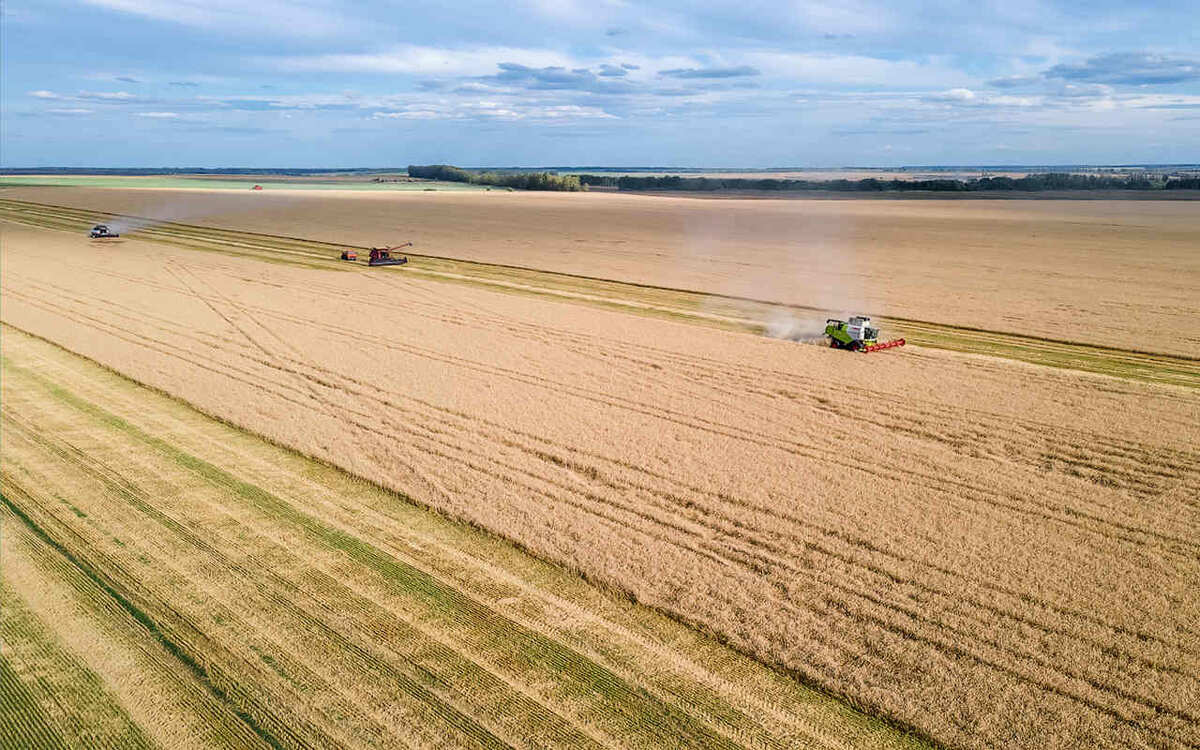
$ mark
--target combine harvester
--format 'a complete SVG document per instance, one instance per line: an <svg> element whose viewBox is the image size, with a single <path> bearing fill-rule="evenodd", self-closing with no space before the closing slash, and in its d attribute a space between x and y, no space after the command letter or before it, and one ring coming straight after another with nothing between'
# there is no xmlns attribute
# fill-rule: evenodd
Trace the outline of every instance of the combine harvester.
<svg viewBox="0 0 1200 750"><path fill-rule="evenodd" d="M368 265L372 266L395 265L407 264L408 260L407 256L393 256L392 253L398 250L412 245L412 242L408 242L401 245L391 247L379 248L371 248L369 256Z"/></svg>
<svg viewBox="0 0 1200 750"><path fill-rule="evenodd" d="M378 248L370 248L368 266L402 265L408 263L408 258L404 256L394 256L393 252L413 245L412 241L397 246ZM358 255L356 250L348 248L340 253L340 259L344 261L357 261Z"/></svg>
<svg viewBox="0 0 1200 750"><path fill-rule="evenodd" d="M878 328L872 327L870 318L866 316L853 316L847 321L828 319L824 334L830 338L830 347L866 353L902 346L907 342L902 338L878 343Z"/></svg>
<svg viewBox="0 0 1200 750"><path fill-rule="evenodd" d="M108 239L121 237L120 235L111 231L107 225L101 224L96 224L90 231L88 236L92 239Z"/></svg>

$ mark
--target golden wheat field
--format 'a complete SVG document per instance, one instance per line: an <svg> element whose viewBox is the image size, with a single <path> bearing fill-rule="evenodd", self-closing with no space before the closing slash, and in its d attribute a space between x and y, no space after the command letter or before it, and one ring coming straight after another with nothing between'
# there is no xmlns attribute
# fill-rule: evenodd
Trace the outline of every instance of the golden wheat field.
<svg viewBox="0 0 1200 750"><path fill-rule="evenodd" d="M967 748L1200 748L1200 391L914 347L868 356L482 287L466 280L251 252L253 240L231 234L207 249L136 239L94 244L75 234L4 221L2 270L5 382L5 533L4 586L21 601L5 632L51 633L70 668L108 685L91 697L111 737L138 735L156 742L284 738L282 744L437 744L419 729L431 711L465 744L847 746L910 742ZM878 201L848 211L849 237L882 226L923 226L855 273L875 310L1004 329L1031 327L1060 305L1074 321L1061 335L1139 348L1138 325L1195 312L1195 217L1160 204L1056 206L1056 202L957 206ZM675 257L680 237L721 235L678 199L645 199L621 222L604 212L636 198L587 195L593 219L554 195L421 196L420 203L324 200L274 198L239 212L230 193L214 197L222 226L347 242L413 236L468 257L681 285L737 283L736 263L765 268L789 222L764 200L722 225L764 246L761 254ZM329 490L333 466L499 537L639 604L634 606L561 573L492 541L425 542L407 502L372 488ZM960 245L993 249L986 263L962 259L912 267L930 240L976 226L1035 227L1051 236L997 254L998 238L968 236ZM37 190L40 199L145 213L159 194ZM226 421L193 426L180 406L74 359L52 343ZM196 671L163 659L173 642L225 693L195 692ZM1150 232L1161 249L1127 285L1135 248ZM890 723L885 727L802 691L812 685ZM1184 325L1143 344L1170 353L1195 331ZM87 603L91 588L124 593L128 608ZM1072 261L1104 233L1110 238L1088 271ZM502 616L519 624L521 636L472 631ZM94 573L75 584L56 571L72 556ZM147 615L161 635L134 638L131 608ZM583 661L531 658L517 647L559 654L565 642ZM417 681L393 706L379 690ZM424 571L464 594L448 595L411 570ZM330 466L305 468L285 447ZM182 718L155 724L159 703ZM240 427L279 446L229 435ZM815 202L795 201L802 211L833 211ZM203 700L223 719L207 727ZM32 645L28 664L53 658ZM1094 227L1101 209L1117 227Z"/></svg>
<svg viewBox="0 0 1200 750"><path fill-rule="evenodd" d="M72 187L0 188L0 196L183 222L359 245L382 245L414 240L417 252L807 305L840 313L862 312L1133 349L1195 356L1200 349L1200 329L1185 322L1200 319L1200 210L1190 201L722 200L601 194L414 192L104 189Z"/></svg>
<svg viewBox="0 0 1200 750"><path fill-rule="evenodd" d="M0 635L0 738L4 747L32 747L649 747L675 743L726 748L857 747L919 748L928 746L740 656L647 609L603 592L478 530L458 525L384 491L229 427L50 344L5 326L3 336L4 445Z"/></svg>

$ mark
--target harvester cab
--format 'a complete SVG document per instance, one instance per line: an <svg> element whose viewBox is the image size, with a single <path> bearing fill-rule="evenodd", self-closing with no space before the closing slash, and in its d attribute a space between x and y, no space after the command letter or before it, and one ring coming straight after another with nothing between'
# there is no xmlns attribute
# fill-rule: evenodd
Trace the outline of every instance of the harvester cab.
<svg viewBox="0 0 1200 750"><path fill-rule="evenodd" d="M879 329L872 325L870 318L866 316L853 316L847 321L835 319L828 319L824 335L829 336L831 348L835 348L861 352L870 352L904 345L906 340L900 339L879 343Z"/></svg>
<svg viewBox="0 0 1200 750"><path fill-rule="evenodd" d="M107 225L97 224L89 231L89 237L93 239L116 238L120 236L120 235L111 231Z"/></svg>

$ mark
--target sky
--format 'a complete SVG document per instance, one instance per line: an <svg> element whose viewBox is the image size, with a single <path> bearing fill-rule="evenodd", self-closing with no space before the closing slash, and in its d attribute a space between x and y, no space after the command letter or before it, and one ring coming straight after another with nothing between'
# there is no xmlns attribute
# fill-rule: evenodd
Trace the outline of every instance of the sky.
<svg viewBox="0 0 1200 750"><path fill-rule="evenodd" d="M3 0L0 166L401 167L411 163L450 163L468 166L543 166L812 167L930 165L1200 163L1200 22L1195 1L1055 0L699 0L506 0L502 2L401 0Z"/></svg>

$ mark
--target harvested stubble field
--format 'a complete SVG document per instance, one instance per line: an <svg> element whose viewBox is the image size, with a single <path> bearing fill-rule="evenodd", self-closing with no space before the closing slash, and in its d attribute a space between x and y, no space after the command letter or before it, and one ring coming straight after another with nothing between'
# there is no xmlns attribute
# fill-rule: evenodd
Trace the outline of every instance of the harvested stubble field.
<svg viewBox="0 0 1200 750"><path fill-rule="evenodd" d="M733 646L955 747L1200 747L1200 454L1200 396L1195 389L1151 385L915 348L869 357L483 289L472 283L427 280L402 270L286 263L135 240L93 245L76 235L5 223L2 318L232 422L494 532L718 635ZM310 514L324 502L318 494L296 504Z"/></svg>
<svg viewBox="0 0 1200 750"><path fill-rule="evenodd" d="M715 747L921 748L926 744L848 709L647 609L609 595L482 532L457 524L347 475L257 439L43 341L4 326L3 543L0 577L4 608L0 623L0 744L4 747L547 747L660 747L674 742Z"/></svg>
<svg viewBox="0 0 1200 750"><path fill-rule="evenodd" d="M1195 356L1200 349L1200 328L1183 322L1200 319L1200 211L1192 201L725 200L596 194L303 191L100 189L68 187L0 188L0 197L362 246L416 240L418 250L458 258L798 304L841 312L862 312L1129 349Z"/></svg>

